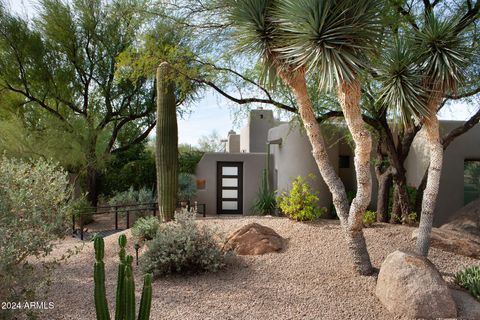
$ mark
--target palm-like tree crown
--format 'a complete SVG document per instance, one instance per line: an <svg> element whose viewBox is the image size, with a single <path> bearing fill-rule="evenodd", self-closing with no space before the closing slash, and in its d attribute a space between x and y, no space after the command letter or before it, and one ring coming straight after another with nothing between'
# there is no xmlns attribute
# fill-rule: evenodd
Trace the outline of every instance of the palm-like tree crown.
<svg viewBox="0 0 480 320"><path fill-rule="evenodd" d="M375 0L230 0L229 18L236 29L236 34L242 50L260 53L269 70L282 68L287 71L300 68L318 71L321 88L331 88L340 81L350 81L355 79L356 75L366 64L368 53L376 49L381 29L378 12L380 7L379 1Z"/></svg>
<svg viewBox="0 0 480 320"><path fill-rule="evenodd" d="M442 93L446 93L451 91L455 91L459 83L463 81L465 71L468 64L468 48L466 44L466 40L457 30L458 19L449 19L441 20L435 17L433 13L426 16L424 28L416 33L416 37L420 60L423 71L428 89Z"/></svg>

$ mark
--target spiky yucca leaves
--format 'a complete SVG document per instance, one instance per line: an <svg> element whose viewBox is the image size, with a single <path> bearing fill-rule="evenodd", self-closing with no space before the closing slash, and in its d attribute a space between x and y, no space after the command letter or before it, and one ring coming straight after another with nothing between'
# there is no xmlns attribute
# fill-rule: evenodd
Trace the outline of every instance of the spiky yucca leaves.
<svg viewBox="0 0 480 320"><path fill-rule="evenodd" d="M379 65L377 69L377 79L380 83L381 87L378 100L384 108L389 109L393 115L402 125L407 126L414 119L419 120L424 116L428 115L426 104L426 93L422 83L421 69L417 63L419 58L417 53L414 49L412 42L403 38L395 37L392 42L382 53Z"/></svg>
<svg viewBox="0 0 480 320"><path fill-rule="evenodd" d="M476 298L480 300L480 266L474 266L465 269L465 270L457 272L455 275L455 282L466 289Z"/></svg>
<svg viewBox="0 0 480 320"><path fill-rule="evenodd" d="M468 65L469 49L464 36L458 33L457 26L459 22L458 19L447 19L441 20L432 13L426 16L426 22L424 28L416 32L415 36L416 38L417 49L428 89L444 95L452 91L455 91L457 87L464 79L464 73Z"/></svg>
<svg viewBox="0 0 480 320"><path fill-rule="evenodd" d="M367 57L369 53L377 50L381 27L379 16L380 1L374 0L279 0L273 9L274 21L278 26L275 41L275 51L279 52L282 58L298 68L304 67L319 74L319 86L323 89L334 89L341 81L351 82L357 80L357 75L368 63Z"/></svg>

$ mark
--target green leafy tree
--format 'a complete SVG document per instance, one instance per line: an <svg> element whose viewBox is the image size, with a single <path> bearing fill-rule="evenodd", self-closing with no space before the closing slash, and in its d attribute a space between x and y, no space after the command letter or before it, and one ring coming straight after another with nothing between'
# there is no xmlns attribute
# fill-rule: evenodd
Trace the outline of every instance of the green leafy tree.
<svg viewBox="0 0 480 320"><path fill-rule="evenodd" d="M21 113L30 118L35 114L42 114L41 119L48 119L48 137L58 133L55 141L69 149L79 150L81 156L75 170L84 174L89 201L95 205L98 197L98 183L99 171L108 155L124 150L144 140L154 126L155 94L153 81L145 77L133 81L123 78L116 73L119 55L129 47L134 46L145 17L136 13L140 2L111 1L113 2L75 0L67 3L53 0L44 0L39 3L39 15L35 21L27 21L2 9L0 13L0 91L15 93L22 97ZM130 127L139 128L139 135L129 137L129 141L119 146L118 138Z"/></svg>

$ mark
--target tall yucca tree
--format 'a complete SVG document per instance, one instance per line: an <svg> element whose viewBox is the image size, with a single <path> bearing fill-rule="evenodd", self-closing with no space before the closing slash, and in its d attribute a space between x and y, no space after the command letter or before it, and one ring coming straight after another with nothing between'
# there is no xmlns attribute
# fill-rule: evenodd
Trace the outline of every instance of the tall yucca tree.
<svg viewBox="0 0 480 320"><path fill-rule="evenodd" d="M323 178L332 194L335 208L346 233L347 241L356 271L361 274L371 274L372 268L362 229L362 217L370 201L371 195L370 155L371 151L371 137L363 122L359 104L361 95L358 76L365 65L367 55L373 51L379 34L378 5L377 1L361 0L239 0L230 0L229 18L236 29L241 49L260 53L265 70L264 74L271 82L274 77L280 78L292 91L299 107L299 112L312 147L312 152ZM317 122L311 100L307 91L306 72L318 72L320 81L319 85L321 89L337 91L338 99L345 117L346 122L355 142L355 162L357 182L357 196L349 207L344 185L329 160L322 132Z"/></svg>
<svg viewBox="0 0 480 320"><path fill-rule="evenodd" d="M427 184L424 192L419 230L416 246L417 253L427 257L430 244L430 235L433 223L435 205L438 193L443 160L443 147L441 142L437 114L438 109L443 99L447 94L456 91L458 85L462 82L468 62L468 52L465 38L458 30L459 19L450 19L440 20L431 13L426 16L424 28L416 33L416 37L425 88L428 93L427 105L428 116L422 118L430 151L430 155Z"/></svg>
<svg viewBox="0 0 480 320"><path fill-rule="evenodd" d="M439 187L443 158L443 147L441 143L437 113L439 107L444 97L456 89L461 81L468 62L468 53L465 40L458 31L458 19L439 20L430 12L426 17L423 28L415 32L412 36L402 35L403 39L395 38L390 47L384 52L378 72L378 79L382 85L380 100L384 105L394 109L393 114L398 115L404 125L415 119L422 122L425 130L430 154L427 185L424 192L421 217L416 249L418 254L427 256L430 242L430 235L433 223L433 215Z"/></svg>

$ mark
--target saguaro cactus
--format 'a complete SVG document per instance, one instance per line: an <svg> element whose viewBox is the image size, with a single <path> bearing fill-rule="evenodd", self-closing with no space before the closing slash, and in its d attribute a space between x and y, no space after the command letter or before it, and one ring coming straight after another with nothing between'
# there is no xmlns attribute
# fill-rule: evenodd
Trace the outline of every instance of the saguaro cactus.
<svg viewBox="0 0 480 320"><path fill-rule="evenodd" d="M178 131L176 113L175 85L173 79L173 72L171 66L166 62L162 62L157 69L156 77L157 85L156 89L157 109L156 144L157 189L159 210L160 215L163 221L169 221L173 219L176 206L176 200L178 184Z"/></svg>
<svg viewBox="0 0 480 320"><path fill-rule="evenodd" d="M137 319L135 316L135 289L134 278L132 268L133 257L131 255L125 256L125 248L127 239L125 235L121 235L118 241L120 248L119 255L120 261L118 273L116 297L115 320L148 320L150 315L151 302L152 296L152 274L145 274L140 305L140 308ZM95 254L94 277L95 284L94 291L94 296L97 320L110 320L106 296L105 283L105 274L103 258L104 254L104 240L100 237L95 237L94 242Z"/></svg>

